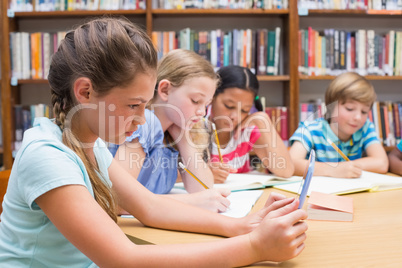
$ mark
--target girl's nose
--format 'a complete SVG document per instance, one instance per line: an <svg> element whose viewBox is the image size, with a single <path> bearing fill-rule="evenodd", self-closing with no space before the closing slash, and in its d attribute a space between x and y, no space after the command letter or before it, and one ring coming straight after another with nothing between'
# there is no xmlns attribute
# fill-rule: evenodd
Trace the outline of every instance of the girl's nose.
<svg viewBox="0 0 402 268"><path fill-rule="evenodd" d="M206 115L206 111L205 107L203 107L201 108L196 111L196 115L199 116L204 117Z"/></svg>

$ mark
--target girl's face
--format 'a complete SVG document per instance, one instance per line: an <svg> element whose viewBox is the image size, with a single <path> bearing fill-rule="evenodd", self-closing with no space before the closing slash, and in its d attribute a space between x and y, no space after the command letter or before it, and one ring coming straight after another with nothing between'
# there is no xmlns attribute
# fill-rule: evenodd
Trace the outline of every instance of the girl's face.
<svg viewBox="0 0 402 268"><path fill-rule="evenodd" d="M344 103L339 103L335 107L332 113L331 118L331 128L337 135L340 140L345 141L349 140L354 133L361 128L362 128L366 121L370 110L370 106L354 100L348 100Z"/></svg>
<svg viewBox="0 0 402 268"><path fill-rule="evenodd" d="M128 86L122 87L116 87L111 90L104 96L94 98L93 102L98 108L88 115L87 122L93 133L95 133L101 138L106 141L118 144L122 144L128 136L130 136L137 128L137 126L145 123L144 111L146 105L153 96L154 88L156 81L156 77L148 74L141 73L136 75L132 82Z"/></svg>
<svg viewBox="0 0 402 268"><path fill-rule="evenodd" d="M212 119L218 129L222 131L233 131L235 127L239 124L246 118L250 111L253 106L255 96L253 92L245 90L238 88L226 88L223 92L216 96L212 102L212 106L211 113L213 118Z"/></svg>
<svg viewBox="0 0 402 268"><path fill-rule="evenodd" d="M165 112L169 120L174 124L183 129L191 129L193 125L202 119L206 113L206 107L211 101L216 88L216 81L207 77L199 77L186 80L180 87L170 87L168 93L166 106Z"/></svg>

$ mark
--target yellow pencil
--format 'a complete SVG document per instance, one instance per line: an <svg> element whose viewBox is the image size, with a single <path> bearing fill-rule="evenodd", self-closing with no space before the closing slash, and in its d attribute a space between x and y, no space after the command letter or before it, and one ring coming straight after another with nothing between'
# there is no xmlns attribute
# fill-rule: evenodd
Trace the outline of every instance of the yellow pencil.
<svg viewBox="0 0 402 268"><path fill-rule="evenodd" d="M212 127L214 131L215 134L217 147L219 156L220 162L223 163L223 160L220 148L220 145L218 136L215 124L213 123L212 122Z"/></svg>
<svg viewBox="0 0 402 268"><path fill-rule="evenodd" d="M350 161L350 159L338 148L334 142L333 142L328 138L327 137L327 142L340 154L345 161Z"/></svg>
<svg viewBox="0 0 402 268"><path fill-rule="evenodd" d="M178 165L179 163L180 168L184 169L187 172L196 180L206 189L208 189L210 188L199 179L191 172L185 167L183 163L179 162Z"/></svg>

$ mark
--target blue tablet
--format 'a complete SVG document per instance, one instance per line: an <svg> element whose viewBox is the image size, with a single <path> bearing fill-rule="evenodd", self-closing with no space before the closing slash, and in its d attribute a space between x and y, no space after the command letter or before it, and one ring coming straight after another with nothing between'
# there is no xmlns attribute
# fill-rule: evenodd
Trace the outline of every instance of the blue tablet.
<svg viewBox="0 0 402 268"><path fill-rule="evenodd" d="M314 170L315 160L316 156L314 150L310 150L309 162L304 173L300 188L301 188L301 192L299 189L299 204L298 209L302 208L308 192L309 186L311 182L312 177Z"/></svg>

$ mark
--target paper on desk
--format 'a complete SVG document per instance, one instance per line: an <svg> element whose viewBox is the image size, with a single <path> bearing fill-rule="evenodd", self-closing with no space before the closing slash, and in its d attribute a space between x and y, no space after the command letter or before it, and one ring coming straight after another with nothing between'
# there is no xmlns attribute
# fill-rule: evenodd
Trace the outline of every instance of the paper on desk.
<svg viewBox="0 0 402 268"><path fill-rule="evenodd" d="M226 212L220 214L231 217L238 218L246 216L250 212L252 208L263 192L262 190L248 190L250 191L245 191L233 192L227 197L231 204L229 208ZM170 194L179 194L188 193L184 189L173 188Z"/></svg>
<svg viewBox="0 0 402 268"><path fill-rule="evenodd" d="M248 191L232 192L228 197L228 198L231 203L231 204L227 211L220 214L227 216L235 218L240 218L245 216L249 213L256 202L262 194L264 192L261 190L250 190L252 191Z"/></svg>

